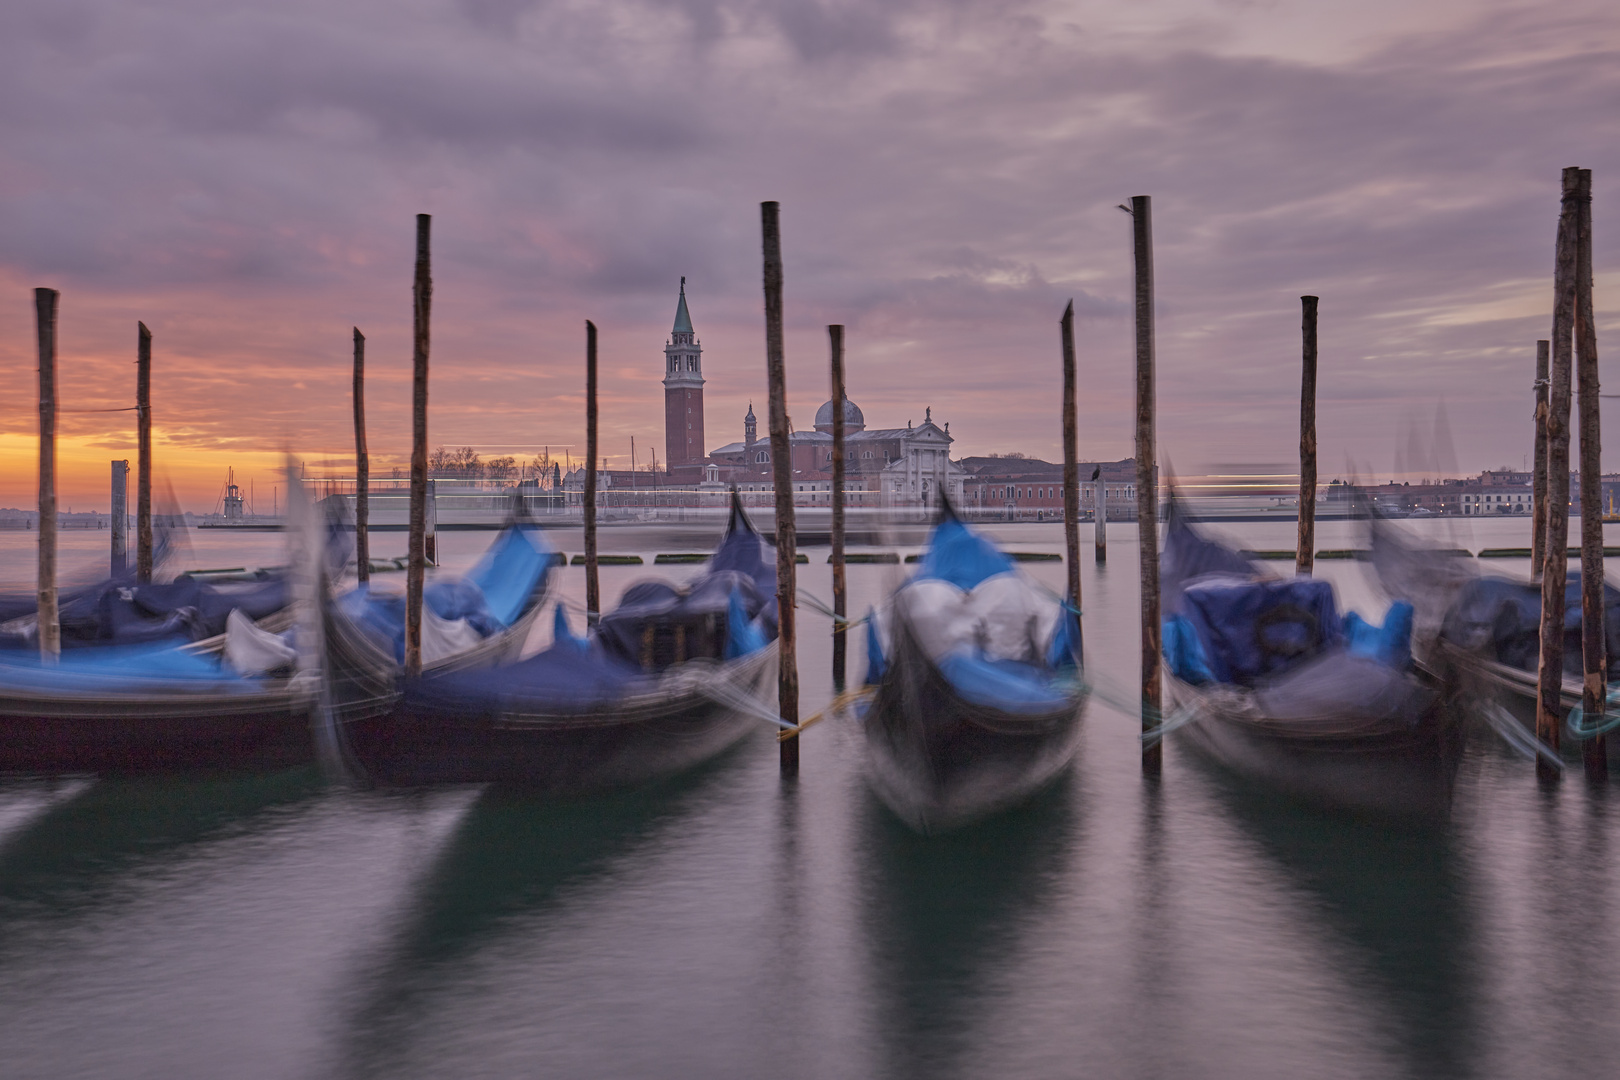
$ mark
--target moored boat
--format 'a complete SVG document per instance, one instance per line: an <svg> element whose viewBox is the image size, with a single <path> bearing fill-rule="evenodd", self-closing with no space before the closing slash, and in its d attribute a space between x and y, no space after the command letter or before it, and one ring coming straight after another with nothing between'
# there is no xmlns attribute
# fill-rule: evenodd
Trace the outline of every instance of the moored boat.
<svg viewBox="0 0 1620 1080"><path fill-rule="evenodd" d="M1087 690L1080 677L1082 658L1079 618L1072 605L1036 587L1007 555L956 516L946 504L914 576L894 594L885 619L869 622L867 683L875 691L861 712L873 788L895 813L920 831L949 828L1021 801L1053 779L1073 759Z"/></svg>
<svg viewBox="0 0 1620 1080"><path fill-rule="evenodd" d="M1180 736L1203 755L1237 773L1304 800L1360 812L1432 816L1446 811L1462 746L1462 733L1437 681L1413 662L1411 651L1412 606L1397 600L1377 627L1352 612L1339 616L1331 584L1311 578L1277 579L1246 557L1198 533L1172 496L1161 568L1161 585L1165 600L1164 651L1167 700L1185 713Z"/></svg>
<svg viewBox="0 0 1620 1080"><path fill-rule="evenodd" d="M338 726L349 754L372 781L385 784L498 781L556 793L576 793L631 786L681 771L725 750L772 713L763 702L776 677L774 567L765 559L766 545L734 498L728 531L701 574L685 588L655 580L633 586L587 638L574 637L559 605L554 644L529 658L460 655L427 665L418 679L399 679L396 668L355 650L356 629L339 604L328 608L328 656L334 679L349 686L336 688ZM363 704L353 690L392 684L392 692Z"/></svg>

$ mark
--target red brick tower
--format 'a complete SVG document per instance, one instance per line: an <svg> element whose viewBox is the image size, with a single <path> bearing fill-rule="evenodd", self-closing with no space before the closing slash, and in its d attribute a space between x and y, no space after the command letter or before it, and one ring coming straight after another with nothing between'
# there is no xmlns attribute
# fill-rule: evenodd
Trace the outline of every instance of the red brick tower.
<svg viewBox="0 0 1620 1080"><path fill-rule="evenodd" d="M682 277L679 300L671 336L665 348L666 372L664 383L666 394L666 460L670 472L702 463L706 456L704 445L703 379L701 372L701 346L695 337L684 293L684 277Z"/></svg>

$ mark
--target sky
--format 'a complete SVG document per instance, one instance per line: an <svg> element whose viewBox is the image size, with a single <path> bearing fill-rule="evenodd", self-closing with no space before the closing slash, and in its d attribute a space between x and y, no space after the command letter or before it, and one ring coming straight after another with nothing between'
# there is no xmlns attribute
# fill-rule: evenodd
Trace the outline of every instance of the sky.
<svg viewBox="0 0 1620 1080"><path fill-rule="evenodd" d="M1620 9L1610 2L1089 0L277 0L10 0L0 47L0 299L0 507L35 505L37 426L33 287L59 288L60 504L105 508L109 459L135 457L133 412L132 405L137 320L153 329L155 458L189 510L209 511L226 475L269 486L287 451L336 476L352 470L351 327L367 335L367 407L374 476L407 460L414 214L433 214L434 282L430 442L498 455L582 454L584 319L601 327L603 451L616 468L663 446L662 355L682 275L705 358L707 443L740 439L742 413L766 397L758 203L782 203L789 413L804 428L828 393L826 324L846 324L849 392L874 427L949 420L957 452L1060 456L1060 313L1076 303L1082 457L1114 459L1134 453L1129 197L1153 197L1161 461L1184 473L1297 456L1300 294L1322 297L1318 424L1323 475L1414 469L1402 432L1443 412L1451 446L1431 461L1466 472L1521 463L1530 452L1534 341L1548 334L1560 168L1593 168L1599 353L1620 324ZM1620 432L1606 465L1620 470Z"/></svg>

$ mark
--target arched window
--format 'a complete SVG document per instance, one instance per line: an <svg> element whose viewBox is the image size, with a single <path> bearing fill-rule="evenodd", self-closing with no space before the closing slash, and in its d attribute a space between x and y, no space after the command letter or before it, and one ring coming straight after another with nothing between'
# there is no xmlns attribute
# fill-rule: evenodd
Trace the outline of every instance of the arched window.
<svg viewBox="0 0 1620 1080"><path fill-rule="evenodd" d="M769 458L768 452L762 451L757 454L756 461L758 463L768 463L770 459Z"/></svg>

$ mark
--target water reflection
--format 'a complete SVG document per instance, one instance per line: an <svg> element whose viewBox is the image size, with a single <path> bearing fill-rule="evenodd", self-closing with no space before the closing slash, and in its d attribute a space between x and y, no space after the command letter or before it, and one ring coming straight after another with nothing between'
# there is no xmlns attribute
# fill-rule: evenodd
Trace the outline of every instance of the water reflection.
<svg viewBox="0 0 1620 1080"><path fill-rule="evenodd" d="M873 794L865 794L861 859L870 878L866 916L872 952L872 971L885 1076L943 1077L962 1073L981 1017L1004 979L1013 973L1019 941L1052 899L1075 845L1072 834L1081 784L1070 771L1027 804L942 835L922 836L899 821Z"/></svg>
<svg viewBox="0 0 1620 1080"><path fill-rule="evenodd" d="M359 970L345 996L355 1003L342 1022L340 1074L354 1076L389 1075L408 1045L414 1025L429 1014L446 978L518 920L541 914L613 867L621 858L658 833L735 765L733 754L656 786L575 801L552 800L521 789L490 785L478 797L398 915L387 941Z"/></svg>
<svg viewBox="0 0 1620 1080"><path fill-rule="evenodd" d="M231 830L247 828L266 813L306 801L322 789L315 770L298 769L260 775L205 778L162 776L99 779L70 799L63 799L9 836L0 850L0 926L14 917L70 918L116 891L122 872L139 863L160 864L172 859L176 850Z"/></svg>
<svg viewBox="0 0 1620 1080"><path fill-rule="evenodd" d="M1396 1056L1407 1061L1412 1077L1473 1076L1478 1046L1477 956L1467 871L1449 822L1381 821L1308 807L1252 787L1206 766L1220 802L1296 886L1319 902L1314 916L1366 963L1341 975L1356 984L1381 1020Z"/></svg>

